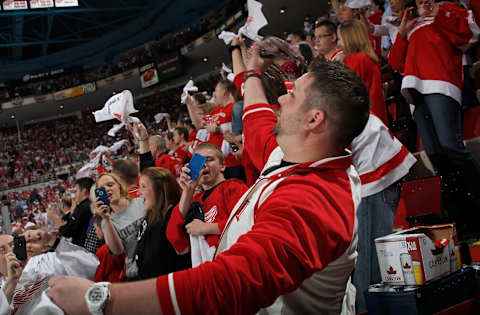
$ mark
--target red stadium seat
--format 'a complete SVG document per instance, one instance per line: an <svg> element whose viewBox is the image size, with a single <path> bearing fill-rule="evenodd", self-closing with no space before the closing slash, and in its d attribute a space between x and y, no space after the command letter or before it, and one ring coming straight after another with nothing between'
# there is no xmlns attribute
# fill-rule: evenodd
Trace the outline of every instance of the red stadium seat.
<svg viewBox="0 0 480 315"><path fill-rule="evenodd" d="M441 216L440 199L440 179L438 176L410 181L404 182L402 186L402 191L394 222L394 228L404 228L409 226L405 219L408 216L414 216L422 214L433 213Z"/></svg>

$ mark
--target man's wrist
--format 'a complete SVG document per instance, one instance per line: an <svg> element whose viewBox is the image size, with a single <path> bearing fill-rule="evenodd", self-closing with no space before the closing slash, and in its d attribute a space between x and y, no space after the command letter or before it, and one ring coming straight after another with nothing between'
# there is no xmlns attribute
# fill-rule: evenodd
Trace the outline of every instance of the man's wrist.
<svg viewBox="0 0 480 315"><path fill-rule="evenodd" d="M246 76L246 75L254 73L260 76L264 74L263 73L261 70L255 69L250 69L248 70L247 70L244 72L244 76Z"/></svg>
<svg viewBox="0 0 480 315"><path fill-rule="evenodd" d="M261 79L262 73L261 71L257 70L248 70L244 72L244 82L248 81L246 80L252 77L257 77L255 78Z"/></svg>
<svg viewBox="0 0 480 315"><path fill-rule="evenodd" d="M241 52L241 46L239 45L230 45L232 46L228 46L230 47L228 48L230 52L231 53L236 50L239 50L237 51Z"/></svg>

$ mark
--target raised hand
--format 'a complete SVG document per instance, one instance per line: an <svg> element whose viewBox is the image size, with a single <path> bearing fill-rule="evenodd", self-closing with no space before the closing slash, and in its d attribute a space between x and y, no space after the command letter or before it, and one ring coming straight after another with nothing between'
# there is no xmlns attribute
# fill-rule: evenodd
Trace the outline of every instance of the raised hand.
<svg viewBox="0 0 480 315"><path fill-rule="evenodd" d="M417 24L418 18L414 17L413 14L413 8L408 8L406 10L399 27L399 34L402 38L406 39L408 35L408 34L415 26Z"/></svg>

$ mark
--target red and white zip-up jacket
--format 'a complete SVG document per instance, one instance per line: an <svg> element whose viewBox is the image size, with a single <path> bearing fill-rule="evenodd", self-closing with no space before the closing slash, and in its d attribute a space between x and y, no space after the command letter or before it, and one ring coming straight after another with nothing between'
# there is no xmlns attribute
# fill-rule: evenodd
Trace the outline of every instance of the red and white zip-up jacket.
<svg viewBox="0 0 480 315"><path fill-rule="evenodd" d="M259 313L310 314L340 313L348 277L353 269L356 255L356 224L355 211L361 199L359 178L352 164L352 155L345 155L312 162L281 167L261 176L237 203L228 220L220 241L215 259L196 268L178 272L157 278L158 298L164 314L252 314L263 308ZM264 171L278 164L283 155L272 133L276 119L270 106L265 103L247 107L243 116L245 144L254 161L262 161Z"/></svg>
<svg viewBox="0 0 480 315"><path fill-rule="evenodd" d="M399 140L392 135L390 131L377 116L370 114L367 124L361 134L355 138L352 142L353 163L360 176L362 187L362 197L366 197L382 191L406 175L411 167L415 164L416 160L414 156L407 150Z"/></svg>
<svg viewBox="0 0 480 315"><path fill-rule="evenodd" d="M472 42L477 41L480 31L478 20L470 10L463 9L452 3L441 3L436 18L424 18L408 35L406 41L398 34L390 52L389 62L392 67L399 72L404 73L402 84L402 92L409 102L413 104L413 100L407 89L413 88L423 94L441 93L450 97L461 103L461 91L463 80L462 55Z"/></svg>

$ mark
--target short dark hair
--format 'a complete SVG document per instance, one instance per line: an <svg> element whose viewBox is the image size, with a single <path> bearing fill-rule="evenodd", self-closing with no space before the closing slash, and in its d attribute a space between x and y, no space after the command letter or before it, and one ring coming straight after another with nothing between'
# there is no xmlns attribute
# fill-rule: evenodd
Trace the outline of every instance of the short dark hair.
<svg viewBox="0 0 480 315"><path fill-rule="evenodd" d="M322 108L326 113L327 119L331 120L332 133L335 137L338 145L345 147L351 143L353 139L359 135L363 130L369 118L370 108L369 94L368 89L363 81L354 71L343 64L335 61L320 60L311 65L309 74L315 78L307 90L307 103L310 107L317 108Z"/></svg>
<svg viewBox="0 0 480 315"><path fill-rule="evenodd" d="M199 92L192 95L193 100L194 99L200 104L205 103L206 101L206 97L203 93Z"/></svg>
<svg viewBox="0 0 480 315"><path fill-rule="evenodd" d="M293 31L291 34L299 37L302 41L306 40L306 36L304 32L299 30L295 30L297 31Z"/></svg>
<svg viewBox="0 0 480 315"><path fill-rule="evenodd" d="M337 26L335 23L327 19L326 19L316 24L315 29L322 27L326 27L328 32L332 34L336 34Z"/></svg>
<svg viewBox="0 0 480 315"><path fill-rule="evenodd" d="M183 119L184 125L192 128L195 129L195 125L194 127L192 120L191 119L187 117L188 118L185 118Z"/></svg>
<svg viewBox="0 0 480 315"><path fill-rule="evenodd" d="M189 134L188 130L184 127L176 127L175 130L180 136L183 136L184 140L187 141L189 136Z"/></svg>
<svg viewBox="0 0 480 315"><path fill-rule="evenodd" d="M166 133L166 135L167 139L171 141L172 139L173 141L173 132L170 132L170 131Z"/></svg>
<svg viewBox="0 0 480 315"><path fill-rule="evenodd" d="M61 200L62 204L68 208L70 208L72 205L72 201L70 197L63 197Z"/></svg>
<svg viewBox="0 0 480 315"><path fill-rule="evenodd" d="M305 43L300 43L298 46L298 48L304 59L307 64L310 64L313 59L313 53L312 49L309 44Z"/></svg>
<svg viewBox="0 0 480 315"><path fill-rule="evenodd" d="M75 181L75 185L79 185L77 186L81 189L80 190L86 189L88 193L89 192L91 187L94 183L93 179L92 179L88 177L82 177L84 178L80 178Z"/></svg>
<svg viewBox="0 0 480 315"><path fill-rule="evenodd" d="M379 8L381 11L382 12L386 11L385 10L385 1L383 0L373 0L373 3L378 6L379 6Z"/></svg>
<svg viewBox="0 0 480 315"><path fill-rule="evenodd" d="M236 87L231 81L227 80L221 80L217 83L219 84L223 85L222 86L234 99L236 101L242 100L242 98L239 92Z"/></svg>
<svg viewBox="0 0 480 315"><path fill-rule="evenodd" d="M124 180L127 185L132 185L136 183L138 176L139 172L137 164L131 160L115 160L112 166L112 171Z"/></svg>

